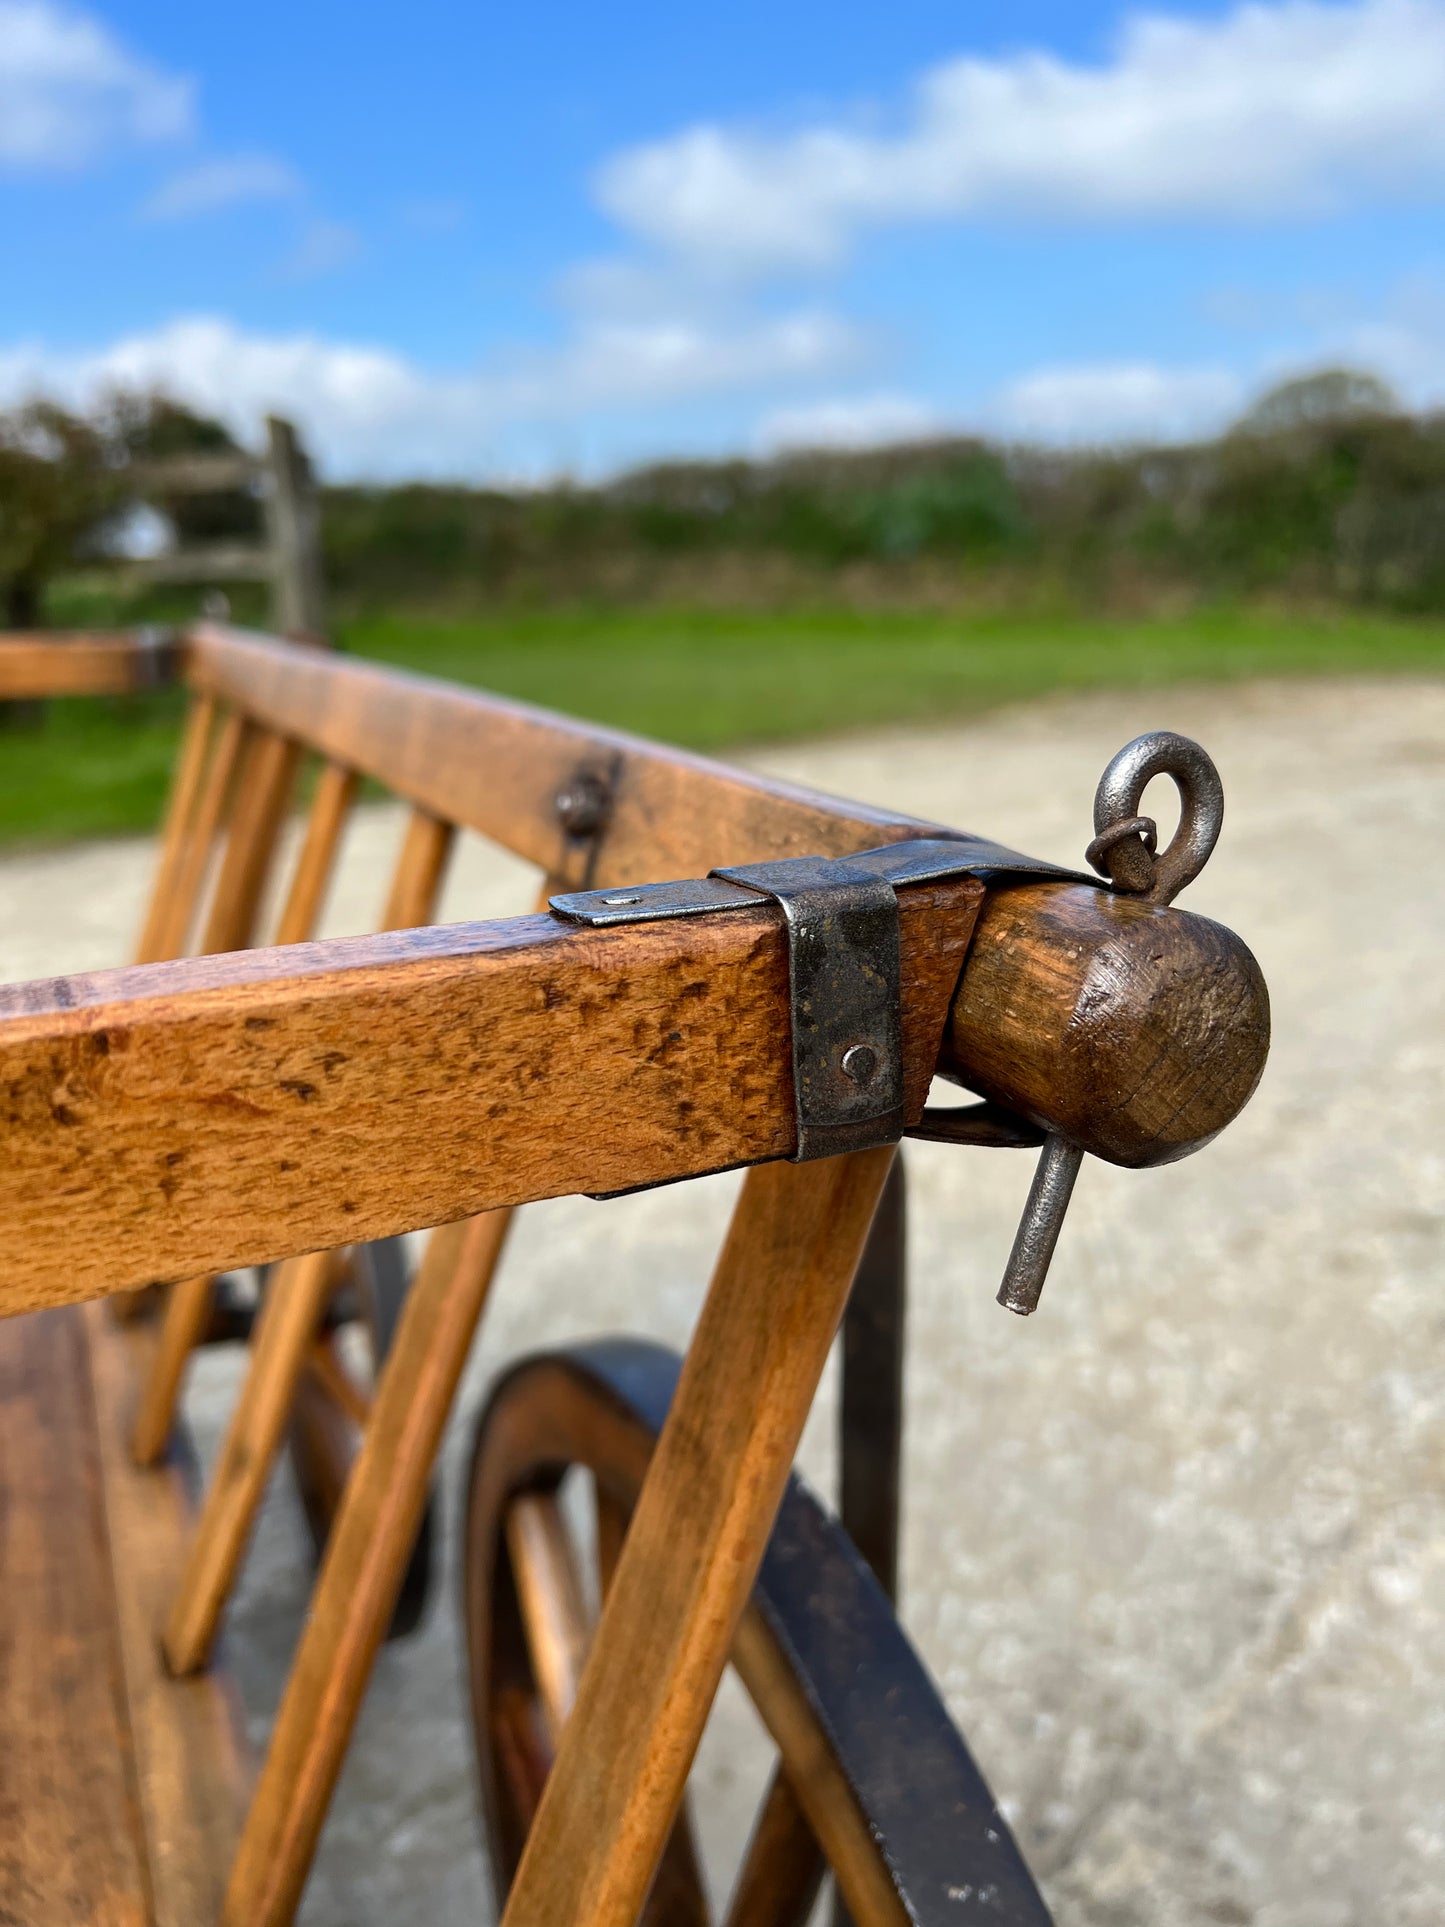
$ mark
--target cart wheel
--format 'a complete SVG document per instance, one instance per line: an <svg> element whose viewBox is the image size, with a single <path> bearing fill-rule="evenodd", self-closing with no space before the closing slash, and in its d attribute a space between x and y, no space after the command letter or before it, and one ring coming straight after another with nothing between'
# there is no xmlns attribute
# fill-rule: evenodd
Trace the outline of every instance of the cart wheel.
<svg viewBox="0 0 1445 1927"><path fill-rule="evenodd" d="M403 1240L389 1237L355 1249L346 1295L351 1321L329 1322L300 1380L290 1419L289 1449L296 1482L318 1562L322 1557L370 1408L371 1389L391 1346L408 1285ZM416 1628L424 1611L430 1587L434 1502L429 1500L404 1576L387 1635L388 1639L404 1636ZM365 1336L371 1385L357 1381L345 1360L344 1332L359 1327Z"/></svg>
<svg viewBox="0 0 1445 1927"><path fill-rule="evenodd" d="M1049 1927L1050 1916L979 1772L872 1575L839 1526L796 1479L791 1479L733 1651L733 1663L780 1752L724 1917L730 1927L804 1927L829 1868L854 1919L860 1922ZM585 1659L593 1622L580 1545L558 1493L573 1466L590 1473L596 1509L597 1592L604 1595L681 1367L676 1355L642 1341L611 1339L532 1357L510 1369L495 1388L479 1423L467 1491L463 1566L464 1608L481 1805L499 1911L511 1886ZM688 1810L684 1801L642 1916L645 1927L692 1927L709 1919Z"/></svg>

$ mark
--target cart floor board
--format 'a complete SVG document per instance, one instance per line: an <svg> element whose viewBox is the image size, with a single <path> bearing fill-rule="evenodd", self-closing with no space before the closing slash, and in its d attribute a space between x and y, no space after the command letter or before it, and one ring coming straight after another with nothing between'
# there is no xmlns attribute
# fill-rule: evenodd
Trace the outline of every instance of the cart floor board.
<svg viewBox="0 0 1445 1927"><path fill-rule="evenodd" d="M129 1407L153 1341L149 1327L117 1328L99 1305L37 1313L0 1322L0 1923L22 1927L199 1927L218 1916L248 1777L234 1706L221 1676L177 1683L164 1673L156 1635L190 1530L190 1485L180 1455L151 1473L134 1470L124 1450Z"/></svg>

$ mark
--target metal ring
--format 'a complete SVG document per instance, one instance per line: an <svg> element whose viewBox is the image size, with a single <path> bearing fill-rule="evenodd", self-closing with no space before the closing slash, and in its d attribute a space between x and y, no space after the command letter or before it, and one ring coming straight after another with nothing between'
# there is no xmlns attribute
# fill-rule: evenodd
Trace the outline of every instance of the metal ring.
<svg viewBox="0 0 1445 1927"><path fill-rule="evenodd" d="M1199 744L1173 731L1148 732L1124 747L1110 762L1097 787L1094 804L1094 829L1115 885L1154 902L1167 905L1202 870L1218 839L1223 819L1223 787L1215 764ZM1144 854L1143 844L1127 839L1109 846L1101 841L1137 815L1146 785L1158 774L1171 777L1181 798L1181 823L1167 848L1149 861L1149 876L1141 876L1135 853ZM1117 854L1129 860L1126 868L1108 860Z"/></svg>

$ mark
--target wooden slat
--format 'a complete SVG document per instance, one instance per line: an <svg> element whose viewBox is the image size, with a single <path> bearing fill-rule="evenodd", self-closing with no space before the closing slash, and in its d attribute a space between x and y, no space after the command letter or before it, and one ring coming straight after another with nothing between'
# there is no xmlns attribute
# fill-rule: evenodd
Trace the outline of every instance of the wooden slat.
<svg viewBox="0 0 1445 1927"><path fill-rule="evenodd" d="M228 1887L223 1927L283 1927L294 1915L376 1653L383 1639L424 1509L436 1454L512 1216L501 1211L433 1232L407 1299L377 1391L371 1418L331 1531L311 1610L291 1671Z"/></svg>
<svg viewBox="0 0 1445 1927"><path fill-rule="evenodd" d="M306 941L315 934L343 832L355 798L358 781L356 772L334 763L326 763L320 774L308 818L307 829L274 939L278 945Z"/></svg>
<svg viewBox="0 0 1445 1927"><path fill-rule="evenodd" d="M532 707L360 661L297 651L282 642L204 623L188 634L188 672L195 685L241 707L264 723L350 765L440 817L490 836L575 887L700 875L716 865L803 854L839 855L926 832L931 827L889 812L825 796ZM613 792L610 813L599 837L569 837L560 821L556 799L581 773L602 780Z"/></svg>
<svg viewBox="0 0 1445 1927"><path fill-rule="evenodd" d="M780 918L761 906L723 916L594 930L547 916L299 945L0 989L0 1136L7 1176L0 1193L0 1313L355 1242L545 1196L611 1190L790 1153L795 1140L789 1056L787 970ZM915 886L900 892L905 1083L911 1111L920 1109L983 888L974 880Z"/></svg>
<svg viewBox="0 0 1445 1927"><path fill-rule="evenodd" d="M748 1174L603 1609L601 1624L504 1913L504 1927L632 1927L659 1861L739 1619L743 1612L893 1152L889 1148L803 1165L769 1165Z"/></svg>
<svg viewBox="0 0 1445 1927"><path fill-rule="evenodd" d="M181 1677L197 1670L207 1661L225 1600L229 1595L294 1399L297 1381L335 1285L334 1254L322 1251L289 1260L269 1279L252 1337L249 1368L226 1430L200 1520L165 1623L163 1647L170 1672Z"/></svg>
<svg viewBox="0 0 1445 1927"><path fill-rule="evenodd" d="M217 707L212 697L201 697L192 701L173 780L161 840L161 849L146 920L136 950L136 963L159 962L176 953L165 945L176 918L174 901L185 867L185 856L200 798Z"/></svg>
<svg viewBox="0 0 1445 1927"><path fill-rule="evenodd" d="M128 561L126 573L137 580L155 583L188 583L253 580L270 581L275 573L275 559L270 547L232 543L216 543L183 548L151 557Z"/></svg>
<svg viewBox="0 0 1445 1927"><path fill-rule="evenodd" d="M202 1340L211 1312L214 1293L213 1277L208 1272L175 1282L169 1289L158 1325L157 1342L147 1355L147 1367L130 1436L130 1456L137 1467L153 1466L164 1454L169 1440L185 1369L192 1351Z"/></svg>
<svg viewBox="0 0 1445 1927"><path fill-rule="evenodd" d="M138 492L150 490L168 495L180 493L214 493L248 488L266 471L263 461L257 456L238 451L173 456L155 460L134 463L126 470L127 480Z"/></svg>
<svg viewBox="0 0 1445 1927"><path fill-rule="evenodd" d="M214 843L230 809L237 771L250 733L245 719L234 709L225 717L212 748L196 810L177 857L173 885L152 929L147 930L148 946L156 961L182 956L195 919Z"/></svg>
<svg viewBox="0 0 1445 1927"><path fill-rule="evenodd" d="M163 1451L172 1427L189 1355L202 1338L213 1297L213 1281L208 1274L178 1282L169 1292L160 1323L160 1332L137 1410L131 1445L133 1461L142 1466L153 1464ZM298 942L310 936L320 910L341 833L356 786L355 774L330 765L322 772L289 896L281 917L277 943Z"/></svg>
<svg viewBox="0 0 1445 1927"><path fill-rule="evenodd" d="M370 1396L351 1376L339 1358L333 1342L325 1335L314 1341L306 1357L305 1370L332 1403L360 1430L370 1421L372 1403Z"/></svg>
<svg viewBox="0 0 1445 1927"><path fill-rule="evenodd" d="M454 841L454 826L423 809L414 809L409 818L401 852L379 928L386 931L416 928L431 922Z"/></svg>
<svg viewBox="0 0 1445 1927"><path fill-rule="evenodd" d="M122 1668L83 1311L61 1310L0 1326L0 1769L0 1919L33 1927L71 1927L79 1921L110 1927L145 1927L150 1915L147 1867L134 1765L119 1686Z"/></svg>
<svg viewBox="0 0 1445 1927"><path fill-rule="evenodd" d="M117 1574L116 1607L127 1715L150 1870L154 1927L202 1927L218 1918L225 1879L240 1827L251 1776L238 1700L222 1672L183 1682L168 1677L156 1636L192 1530L194 1473L181 1445L174 1442L161 1465L141 1472L126 1461L123 1444L133 1386L146 1376L155 1334L145 1325L114 1329L98 1304L85 1308L110 1544Z"/></svg>
<svg viewBox="0 0 1445 1927"><path fill-rule="evenodd" d="M254 941L260 904L275 857L280 829L289 805L299 758L299 745L280 736L257 731L248 742L224 854L219 870L200 948L206 954L242 949Z"/></svg>

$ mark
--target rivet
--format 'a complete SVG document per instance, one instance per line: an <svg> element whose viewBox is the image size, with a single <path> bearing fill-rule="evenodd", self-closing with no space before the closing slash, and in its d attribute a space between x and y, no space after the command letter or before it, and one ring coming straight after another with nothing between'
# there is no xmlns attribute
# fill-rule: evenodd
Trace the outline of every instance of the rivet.
<svg viewBox="0 0 1445 1927"><path fill-rule="evenodd" d="M865 1044L858 1044L848 1048L843 1055L841 1066L844 1073L851 1081L860 1086L867 1086L877 1070L877 1054L873 1048Z"/></svg>

